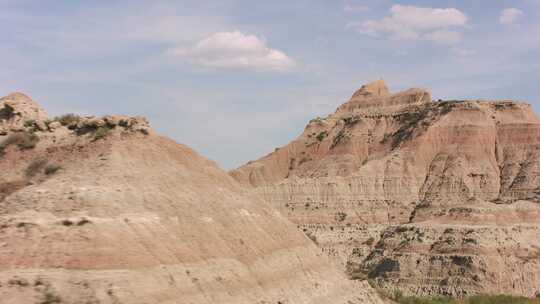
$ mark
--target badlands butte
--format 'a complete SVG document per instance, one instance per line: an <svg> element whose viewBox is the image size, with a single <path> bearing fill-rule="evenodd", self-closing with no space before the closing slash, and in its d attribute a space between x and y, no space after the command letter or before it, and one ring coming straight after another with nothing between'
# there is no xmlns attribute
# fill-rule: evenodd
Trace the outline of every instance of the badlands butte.
<svg viewBox="0 0 540 304"><path fill-rule="evenodd" d="M24 94L15 93L0 99L0 304L100 303L263 304L327 304L382 303L381 297L364 281L352 281L300 231L273 207L246 190L213 162L202 157L191 149L155 134L145 119L119 116L87 117L68 115L49 119L41 107Z"/></svg>
<svg viewBox="0 0 540 304"><path fill-rule="evenodd" d="M189 148L156 134L144 118L119 116L81 117L73 114L50 118L36 102L20 92L0 98L0 303L64 303L309 304L381 304L389 301L378 294L398 290L408 295L462 297L479 293L540 296L540 121L528 104L505 101L433 101L428 91L416 88L392 95L383 80L359 88L352 98L327 117L312 119L298 139L268 155L228 173Z"/></svg>
<svg viewBox="0 0 540 304"><path fill-rule="evenodd" d="M233 177L277 209L317 244L326 255L334 259L351 280L368 281L372 286L389 291L397 289L407 295L460 297L476 294L509 294L540 298L540 120L529 104L510 101L489 101L471 100L433 101L429 91L414 88L393 95L381 80L362 87L330 116L312 119L297 139L262 158L230 172Z"/></svg>

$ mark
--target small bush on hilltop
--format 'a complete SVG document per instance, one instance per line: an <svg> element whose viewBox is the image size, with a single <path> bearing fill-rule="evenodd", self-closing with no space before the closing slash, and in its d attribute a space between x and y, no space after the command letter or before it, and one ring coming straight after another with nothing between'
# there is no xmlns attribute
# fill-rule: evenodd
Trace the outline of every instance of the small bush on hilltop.
<svg viewBox="0 0 540 304"><path fill-rule="evenodd" d="M57 121L60 122L61 125L65 126L69 126L73 124L75 124L79 122L81 118L78 115L74 114L67 114L57 117L54 118L53 121Z"/></svg>
<svg viewBox="0 0 540 304"><path fill-rule="evenodd" d="M109 133L110 129L106 127L99 127L94 133L94 141L105 138Z"/></svg>

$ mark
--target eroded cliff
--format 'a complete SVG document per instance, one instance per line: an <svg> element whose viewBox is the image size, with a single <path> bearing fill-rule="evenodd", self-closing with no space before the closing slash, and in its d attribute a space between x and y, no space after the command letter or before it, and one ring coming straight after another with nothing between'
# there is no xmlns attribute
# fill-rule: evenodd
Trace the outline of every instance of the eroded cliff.
<svg viewBox="0 0 540 304"><path fill-rule="evenodd" d="M362 87L348 101L327 117L312 120L296 140L272 153L231 172L235 179L251 187L268 202L279 209L327 253L341 263L353 279L368 279L379 287L390 289L399 288L407 294L460 296L478 293L508 293L533 296L540 291L540 239L534 236L540 234L540 167L540 121L528 104L509 101L432 101L428 91L416 88L392 95L382 80Z"/></svg>

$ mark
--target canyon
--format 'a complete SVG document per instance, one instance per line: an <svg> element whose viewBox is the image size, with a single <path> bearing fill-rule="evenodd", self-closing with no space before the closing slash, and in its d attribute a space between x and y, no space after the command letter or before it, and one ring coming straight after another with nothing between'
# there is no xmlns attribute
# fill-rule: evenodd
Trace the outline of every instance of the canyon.
<svg viewBox="0 0 540 304"><path fill-rule="evenodd" d="M540 119L529 104L507 100L492 101L476 100L433 100L428 90L415 88L392 94L384 81L380 80L363 86L332 114L312 119L297 139L267 155L231 171L230 175L256 195L278 210L310 238L323 253L336 261L353 281L369 282L372 286L390 292L398 289L406 295L462 297L477 294L510 294L532 297L540 295Z"/></svg>

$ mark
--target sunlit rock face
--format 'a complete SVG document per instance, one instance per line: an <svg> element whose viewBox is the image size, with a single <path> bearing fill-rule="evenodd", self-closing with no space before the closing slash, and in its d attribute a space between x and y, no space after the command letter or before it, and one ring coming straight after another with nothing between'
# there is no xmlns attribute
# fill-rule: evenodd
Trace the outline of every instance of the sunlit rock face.
<svg viewBox="0 0 540 304"><path fill-rule="evenodd" d="M36 111L19 111L18 118L24 123L0 136L1 155L0 168L0 302L5 303L237 303L314 303L318 304L381 303L380 297L366 283L350 281L314 244L280 213L244 189L213 162L202 157L189 148L154 134L146 119L120 116L92 117L67 116L46 120ZM5 124L11 117L1 119Z"/></svg>
<svg viewBox="0 0 540 304"><path fill-rule="evenodd" d="M31 98L24 94L19 92L15 92L0 99L0 136L5 135L10 131L20 131L24 129L24 124L33 121L43 122L47 117L47 115L43 109L35 102Z"/></svg>
<svg viewBox="0 0 540 304"><path fill-rule="evenodd" d="M413 89L391 94L382 80L364 86L347 102L326 118L314 118L296 140L268 155L230 172L233 177L263 197L266 202L277 208L319 245L322 251L341 263L352 279L367 279L381 288L400 288L407 294L460 296L478 293L506 293L534 296L540 289L540 238L533 235L540 235L540 120L528 104L509 101L432 101L428 90Z"/></svg>

